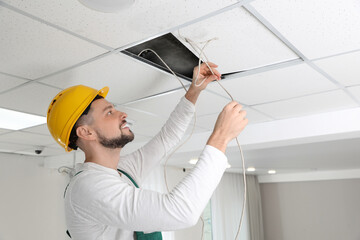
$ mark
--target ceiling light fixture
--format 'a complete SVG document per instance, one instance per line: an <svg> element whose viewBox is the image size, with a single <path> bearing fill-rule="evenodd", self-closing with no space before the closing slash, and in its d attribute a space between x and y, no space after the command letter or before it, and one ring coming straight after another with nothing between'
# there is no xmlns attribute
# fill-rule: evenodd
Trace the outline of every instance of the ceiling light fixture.
<svg viewBox="0 0 360 240"><path fill-rule="evenodd" d="M249 172L254 172L256 170L255 167L248 167L247 170Z"/></svg>
<svg viewBox="0 0 360 240"><path fill-rule="evenodd" d="M35 126L46 123L46 117L29 114L12 110L4 109L5 108L0 108L0 128L5 129L14 130L18 130Z"/></svg>
<svg viewBox="0 0 360 240"><path fill-rule="evenodd" d="M276 174L276 170L270 170L269 169L268 174Z"/></svg>
<svg viewBox="0 0 360 240"><path fill-rule="evenodd" d="M125 9L131 6L135 1L136 0L79 0L80 3L89 8L98 11L108 13L114 13L118 12L123 9Z"/></svg>

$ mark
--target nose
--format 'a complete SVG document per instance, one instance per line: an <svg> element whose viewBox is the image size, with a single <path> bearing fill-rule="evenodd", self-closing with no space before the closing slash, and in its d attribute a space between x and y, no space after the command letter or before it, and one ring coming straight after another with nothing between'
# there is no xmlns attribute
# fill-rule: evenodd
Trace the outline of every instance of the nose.
<svg viewBox="0 0 360 240"><path fill-rule="evenodd" d="M119 110L120 115L120 119L123 120L125 120L127 118L127 114L124 112L120 112Z"/></svg>

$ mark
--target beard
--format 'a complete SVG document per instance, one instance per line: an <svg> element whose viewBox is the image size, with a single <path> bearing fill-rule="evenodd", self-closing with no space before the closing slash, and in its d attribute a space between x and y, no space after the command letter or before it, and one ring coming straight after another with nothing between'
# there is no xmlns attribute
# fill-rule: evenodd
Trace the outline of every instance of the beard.
<svg viewBox="0 0 360 240"><path fill-rule="evenodd" d="M121 136L113 138L107 138L98 132L97 133L99 140L100 144L105 147L111 149L122 148L128 143L134 140L134 135L133 133L129 128L130 134L126 135L121 131L122 132Z"/></svg>

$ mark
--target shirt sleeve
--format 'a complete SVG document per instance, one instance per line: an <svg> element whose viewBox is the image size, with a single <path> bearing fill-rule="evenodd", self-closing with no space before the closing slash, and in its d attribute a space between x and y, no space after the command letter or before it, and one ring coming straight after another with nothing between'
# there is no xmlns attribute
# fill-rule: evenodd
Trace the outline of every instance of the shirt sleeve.
<svg viewBox="0 0 360 240"><path fill-rule="evenodd" d="M227 162L226 156L219 150L211 146L207 145L201 155L198 162L192 171L184 178L179 183L170 193L164 194L148 190L136 188L122 181L119 176L108 174L90 173L84 173L78 176L70 190L69 195L72 208L78 217L94 222L132 231L142 231L146 232L159 231L169 231L184 228L196 224L200 215L218 184L226 168Z"/></svg>
<svg viewBox="0 0 360 240"><path fill-rule="evenodd" d="M193 117L195 110L195 106L183 96L180 101L159 133L145 145L133 153L121 157L119 163L118 168L122 169L132 176L137 183L141 185L142 181L153 168L157 166L166 154L170 152L180 141L183 137Z"/></svg>

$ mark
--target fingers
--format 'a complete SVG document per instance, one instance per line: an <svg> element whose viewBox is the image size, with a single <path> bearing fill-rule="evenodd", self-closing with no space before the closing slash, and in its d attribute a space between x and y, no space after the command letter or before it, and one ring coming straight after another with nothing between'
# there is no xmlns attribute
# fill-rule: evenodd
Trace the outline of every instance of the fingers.
<svg viewBox="0 0 360 240"><path fill-rule="evenodd" d="M225 108L229 109L233 109L236 105L240 105L235 101L232 101L226 105Z"/></svg>
<svg viewBox="0 0 360 240"><path fill-rule="evenodd" d="M224 107L228 109L228 110L232 110L234 113L238 113L240 118L242 119L246 119L245 118L247 114L248 113L244 110L242 110L243 106L237 102L235 101L233 101L231 102Z"/></svg>
<svg viewBox="0 0 360 240"><path fill-rule="evenodd" d="M218 79L218 77L214 75L210 75L205 81L205 82L209 83L213 81Z"/></svg>
<svg viewBox="0 0 360 240"><path fill-rule="evenodd" d="M219 66L217 65L216 64L211 62L207 62L208 65L213 68L213 67L216 68ZM204 62L203 64L205 64Z"/></svg>
<svg viewBox="0 0 360 240"><path fill-rule="evenodd" d="M237 102L236 101L232 101L226 105L225 108L228 108L230 110L234 109L238 112L240 112L240 110L241 110L243 106Z"/></svg>
<svg viewBox="0 0 360 240"><path fill-rule="evenodd" d="M236 112L240 112L243 106L242 105L237 103L237 105L235 105L233 109L235 113Z"/></svg>
<svg viewBox="0 0 360 240"><path fill-rule="evenodd" d="M204 76L216 75L215 76L217 77L212 80L219 80L221 79L221 75L219 71L216 69L214 69L218 67L219 66L211 62L207 62L206 64L205 62L200 65L200 74ZM194 73L198 72L198 66L194 68ZM211 69L208 68L210 67Z"/></svg>

